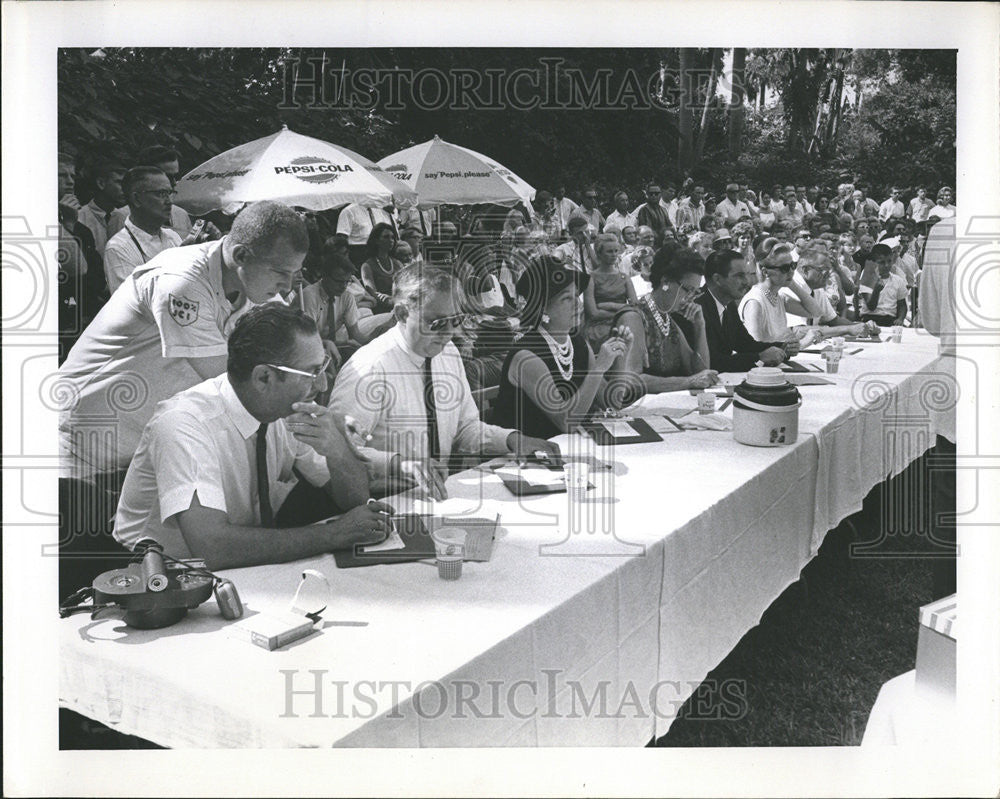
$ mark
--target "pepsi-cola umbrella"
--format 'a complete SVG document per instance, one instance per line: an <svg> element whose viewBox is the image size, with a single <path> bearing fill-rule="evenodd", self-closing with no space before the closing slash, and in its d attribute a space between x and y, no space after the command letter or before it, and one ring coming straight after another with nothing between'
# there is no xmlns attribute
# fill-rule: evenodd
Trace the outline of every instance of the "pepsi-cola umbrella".
<svg viewBox="0 0 1000 799"><path fill-rule="evenodd" d="M520 202L530 205L536 190L509 170L489 157L463 147L446 142L436 136L432 140L405 149L381 159L377 165L399 179L418 194L418 208L429 208L444 204L462 205L484 203L512 206Z"/></svg>
<svg viewBox="0 0 1000 799"><path fill-rule="evenodd" d="M401 207L412 206L416 200L416 192L358 153L331 143L295 133L284 126L278 133L238 146L204 162L177 181L175 202L193 215L200 215L215 210L233 214L246 203L261 200L274 200L316 211L357 203L367 207L383 207L394 203Z"/></svg>

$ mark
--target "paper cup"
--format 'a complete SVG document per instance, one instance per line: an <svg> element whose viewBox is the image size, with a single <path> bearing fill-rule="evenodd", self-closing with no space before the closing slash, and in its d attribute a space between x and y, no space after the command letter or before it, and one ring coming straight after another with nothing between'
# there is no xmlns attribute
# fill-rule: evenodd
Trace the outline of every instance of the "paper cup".
<svg viewBox="0 0 1000 799"><path fill-rule="evenodd" d="M713 413L715 410L715 395L709 392L700 392L697 396L697 403L699 413L704 415Z"/></svg>
<svg viewBox="0 0 1000 799"><path fill-rule="evenodd" d="M460 528L447 527L436 531L433 535L439 578L446 580L455 580L460 579L466 544L467 531Z"/></svg>
<svg viewBox="0 0 1000 799"><path fill-rule="evenodd" d="M589 486L589 464L577 461L565 462L564 471L567 491L571 498L576 501L582 501L585 496Z"/></svg>
<svg viewBox="0 0 1000 799"><path fill-rule="evenodd" d="M903 330L902 326L892 326L891 331L891 342L897 344L901 343L902 334Z"/></svg>
<svg viewBox="0 0 1000 799"><path fill-rule="evenodd" d="M843 353L845 346L845 338L837 336L830 339L829 342L834 351L838 352Z"/></svg>
<svg viewBox="0 0 1000 799"><path fill-rule="evenodd" d="M842 355L840 351L834 349L823 354L826 362L826 373L839 373L839 365Z"/></svg>

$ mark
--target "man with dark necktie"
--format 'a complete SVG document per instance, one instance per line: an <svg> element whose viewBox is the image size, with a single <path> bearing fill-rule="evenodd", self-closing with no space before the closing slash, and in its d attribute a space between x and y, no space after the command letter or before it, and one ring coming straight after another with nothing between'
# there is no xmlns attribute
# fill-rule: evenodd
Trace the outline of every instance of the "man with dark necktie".
<svg viewBox="0 0 1000 799"><path fill-rule="evenodd" d="M755 267L748 265L740 253L732 250L710 253L705 264L705 286L695 300L703 308L711 369L721 372L737 372L750 370L758 360L769 366L774 366L786 360L786 352L780 343L757 341L747 331L737 311L739 301L756 281Z"/></svg>
<svg viewBox="0 0 1000 799"><path fill-rule="evenodd" d="M329 405L337 418L345 418L349 431L355 436L360 454L368 460L371 479L388 481L390 493L416 486L422 493L437 499L444 498L445 463L454 451L488 455L510 453L527 457L538 451L559 454L557 444L482 422L472 397L461 356L451 339L466 317L460 310L460 288L451 271L424 265L410 266L397 273L393 297L396 326L356 352L338 374Z"/></svg>
<svg viewBox="0 0 1000 799"><path fill-rule="evenodd" d="M236 325L228 342L228 371L164 401L146 427L124 483L115 521L114 537L129 549L141 538L155 538L170 556L203 558L214 569L290 561L386 538L388 506L370 502L365 466L340 430L342 423L327 408L312 401L325 387L328 358L313 321L298 311L274 302L251 309ZM314 520L327 517L339 510L351 509L335 521L282 527L282 505L297 486L300 474L327 502L314 502Z"/></svg>

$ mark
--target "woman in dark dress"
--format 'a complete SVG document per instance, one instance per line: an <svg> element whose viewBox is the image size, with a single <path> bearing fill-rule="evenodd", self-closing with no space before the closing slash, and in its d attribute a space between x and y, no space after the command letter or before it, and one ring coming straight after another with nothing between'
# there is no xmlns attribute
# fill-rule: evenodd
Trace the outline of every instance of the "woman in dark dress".
<svg viewBox="0 0 1000 799"><path fill-rule="evenodd" d="M398 241L393 227L386 223L378 223L373 228L366 245L369 258L361 266L361 281L366 290L375 302L373 310L375 314L393 311L392 299L391 299L395 274L403 266L390 255Z"/></svg>
<svg viewBox="0 0 1000 799"><path fill-rule="evenodd" d="M548 438L570 431L597 410L622 406L631 393L632 386L607 380L614 363L627 355L631 344L631 332L625 331L608 339L595 356L584 338L570 335L575 321L577 299L589 281L589 275L566 268L551 256L535 256L517 284L518 294L527 300L522 319L527 331L515 344L504 361L496 404L496 424L517 429L530 436Z"/></svg>

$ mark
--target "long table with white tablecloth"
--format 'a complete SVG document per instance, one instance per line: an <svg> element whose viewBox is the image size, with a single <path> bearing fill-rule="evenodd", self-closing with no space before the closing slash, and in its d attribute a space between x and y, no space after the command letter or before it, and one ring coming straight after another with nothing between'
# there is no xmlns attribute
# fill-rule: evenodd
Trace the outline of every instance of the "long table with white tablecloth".
<svg viewBox="0 0 1000 799"><path fill-rule="evenodd" d="M338 570L332 556L225 572L238 587L248 612L287 609L304 568L325 574L334 594L318 632L277 651L267 651L231 636L212 599L175 626L151 631L130 629L121 620L76 616L60 621L60 704L105 724L169 747L486 746L641 745L667 730L679 707L815 555L826 531L859 508L868 491L934 446L936 414L947 413L947 388L953 381L932 337L907 329L902 343L851 344L832 385L803 386L798 441L786 447L758 448L737 444L731 432L693 431L664 435L662 442L602 448L579 435L557 438L565 451L586 452L615 465L612 472L591 474L595 487L579 505L563 493L515 499L495 475L481 468L453 475L446 484L452 497L469 499L476 517L499 513L500 527L490 562L466 562L460 581L442 581L432 564L421 562ZM645 401L643 407L694 407L695 397L677 392ZM819 357L803 354L796 360L821 364Z"/></svg>

